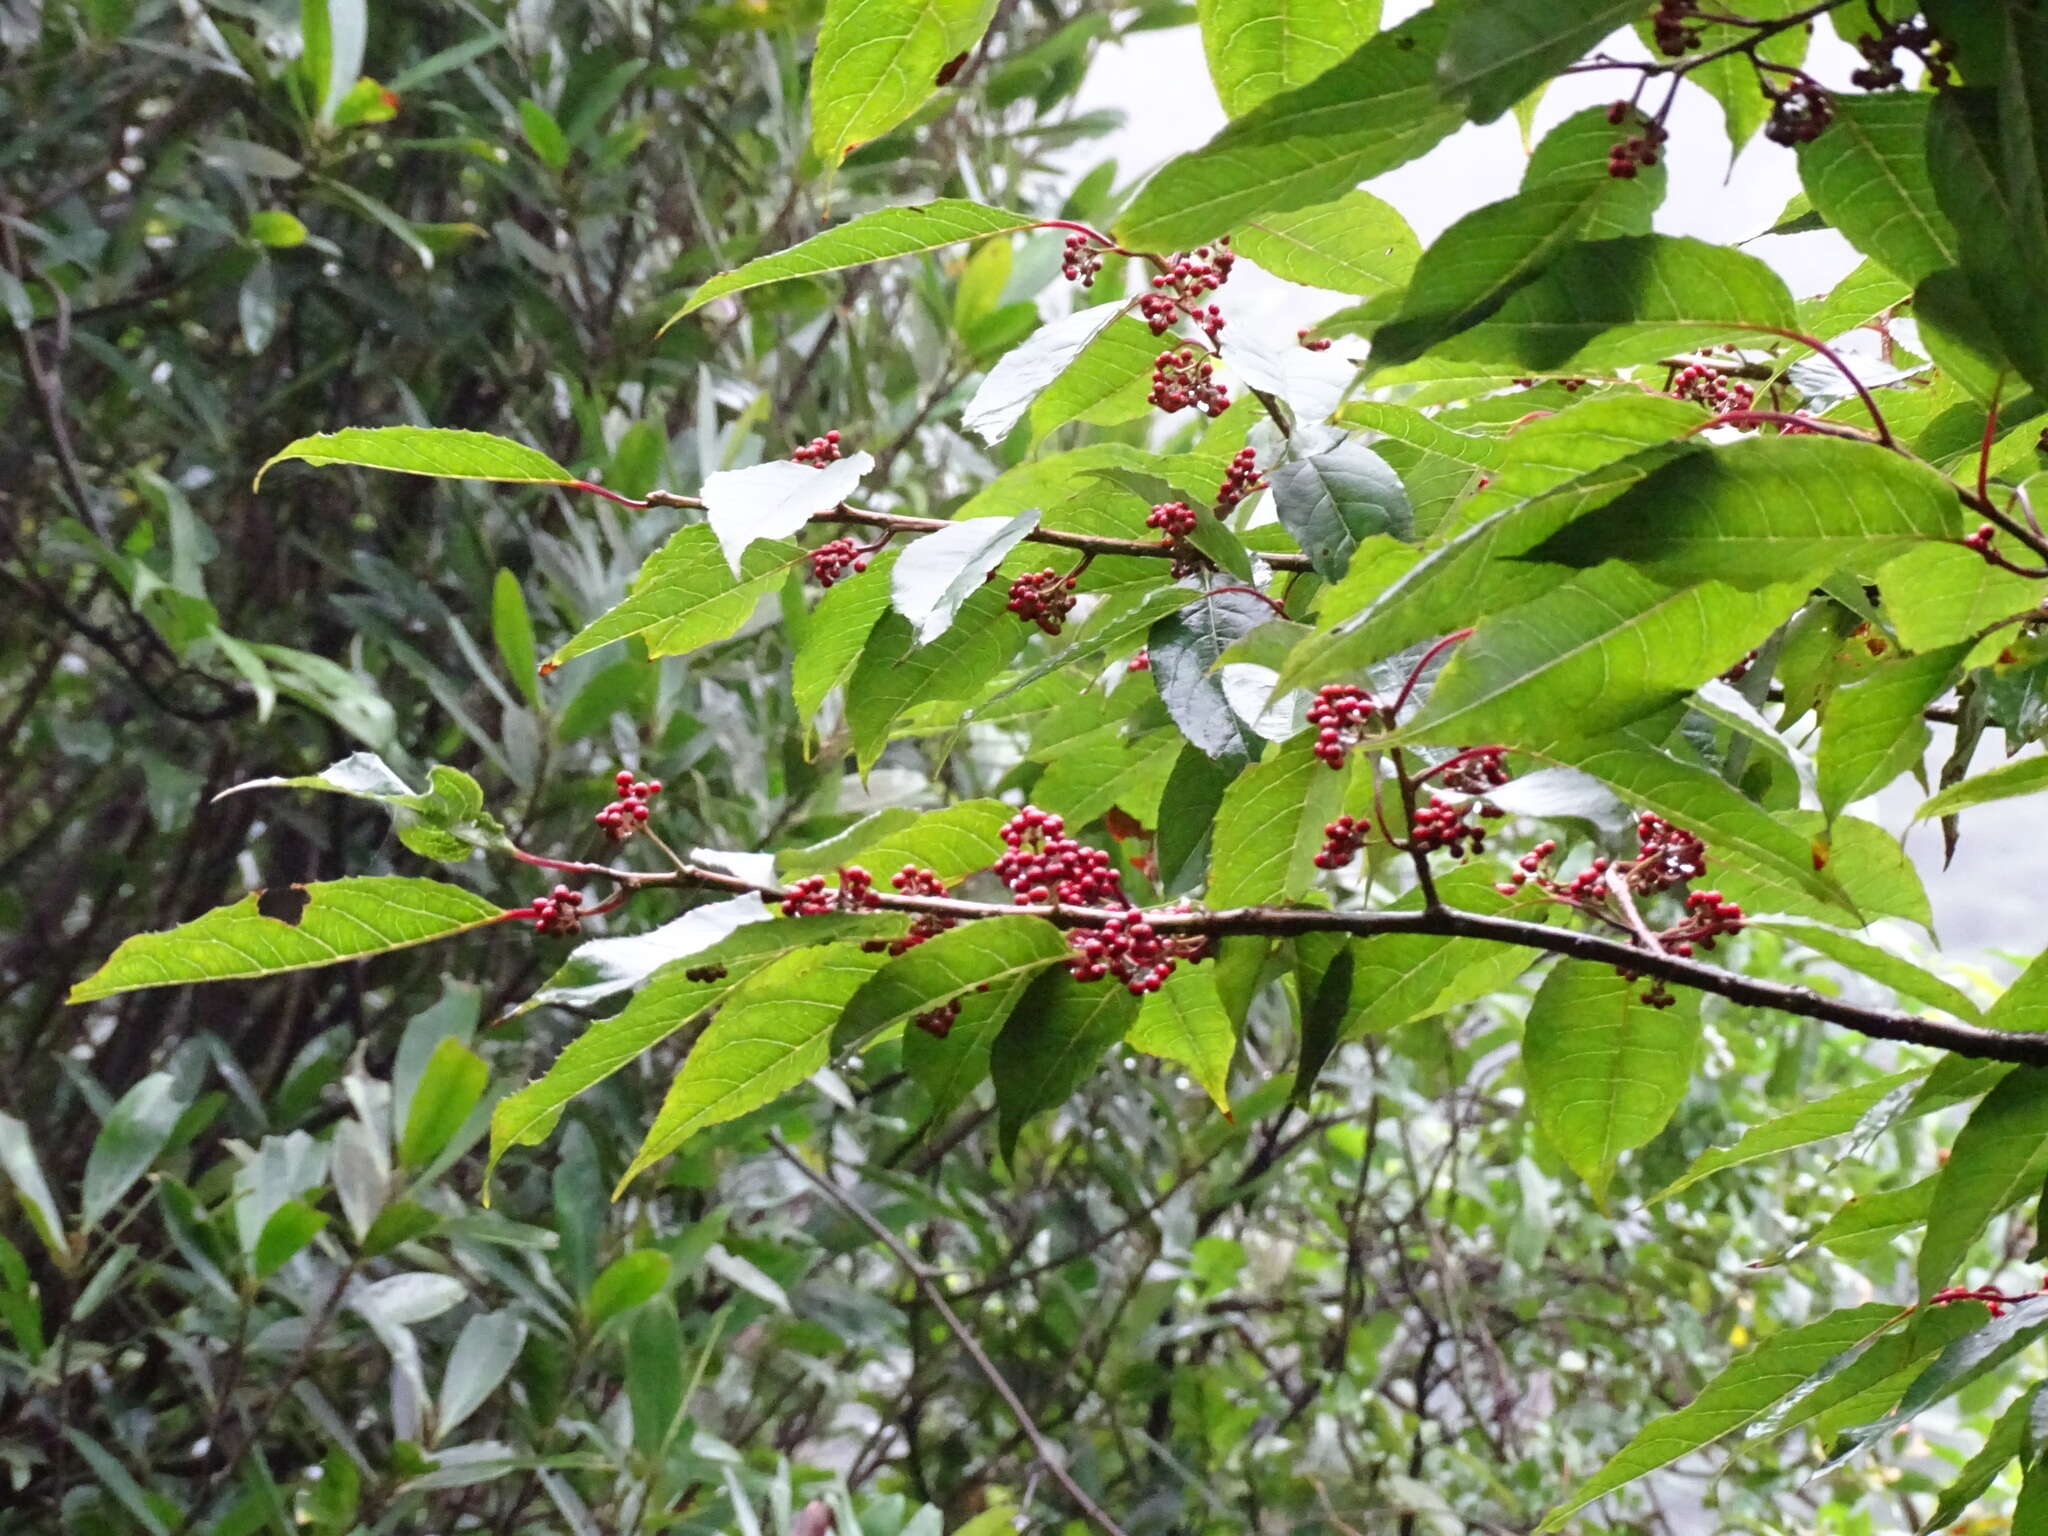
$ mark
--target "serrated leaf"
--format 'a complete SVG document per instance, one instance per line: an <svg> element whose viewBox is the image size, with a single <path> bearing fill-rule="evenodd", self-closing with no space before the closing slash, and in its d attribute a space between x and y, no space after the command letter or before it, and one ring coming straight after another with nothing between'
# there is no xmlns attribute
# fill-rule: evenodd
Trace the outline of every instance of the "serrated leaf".
<svg viewBox="0 0 2048 1536"><path fill-rule="evenodd" d="M1235 779L1224 792L1217 824L1228 831L1212 848L1205 904L1216 910L1288 902L1307 892L1315 878L1314 856L1323 842L1322 830L1341 807L1346 775L1334 771L1313 755L1311 738L1305 736L1270 753Z"/></svg>
<svg viewBox="0 0 2048 1536"><path fill-rule="evenodd" d="M1983 1013L1965 993L1915 964L1873 944L1818 924L1791 919L1775 919L1755 926L1779 933L1905 996L1948 1012L1968 1022L1979 1022Z"/></svg>
<svg viewBox="0 0 2048 1536"><path fill-rule="evenodd" d="M1629 0L1494 0L1490 4L1461 11L1444 44L1438 74L1444 95L1463 102L1472 121L1489 122L1506 112L1534 88L1613 31L1640 17L1643 8Z"/></svg>
<svg viewBox="0 0 2048 1536"><path fill-rule="evenodd" d="M1927 165L1926 138L1932 96L1922 92L1884 92L1840 98L1827 131L1798 149L1800 178L1814 209L1864 254L1877 259L1907 285L1916 285L1931 273L1957 265L1960 255L1957 234L1939 208Z"/></svg>
<svg viewBox="0 0 2048 1536"><path fill-rule="evenodd" d="M1680 992L1671 1008L1655 1008L1643 1002L1644 981L1622 979L1611 966L1568 959L1559 962L1540 987L1530 1007L1523 1042L1523 1066L1531 1112L1547 1138L1602 1201L1621 1154L1646 1144L1665 1127L1683 1095L1698 1053L1701 1027L1697 994Z"/></svg>
<svg viewBox="0 0 2048 1536"><path fill-rule="evenodd" d="M1080 309L1042 325L1030 338L1003 356L985 376L962 412L962 425L992 445L1001 441L1055 380L1060 378L1122 313L1117 305L1106 304Z"/></svg>
<svg viewBox="0 0 2048 1536"><path fill-rule="evenodd" d="M1190 248L1266 214L1314 206L1340 197L1367 180L1424 153L1460 125L1460 113L1440 97L1434 67L1448 21L1441 6L1381 32L1307 84L1268 99L1220 132L1203 148L1177 157L1146 183L1116 229L1126 247L1163 251Z"/></svg>
<svg viewBox="0 0 2048 1536"><path fill-rule="evenodd" d="M2044 1168L2048 1168L2048 1068L2020 1067L2001 1080L1976 1107L1956 1137L1940 1176L1916 1270L1922 1300L1947 1284L1992 1218L2040 1187Z"/></svg>
<svg viewBox="0 0 2048 1536"><path fill-rule="evenodd" d="M1213 967L1179 966L1158 991L1145 997L1125 1041L1133 1050L1184 1066L1220 1111L1229 1114L1228 1078L1236 1046L1236 1031L1219 995Z"/></svg>
<svg viewBox="0 0 2048 1536"><path fill-rule="evenodd" d="M940 809L911 813L905 822L893 818L878 827L874 838L834 852L827 863L815 857L778 860L778 869L787 877L794 878L857 862L870 870L880 888L907 863L935 871L948 884L991 866L1004 849L1000 831L1014 813L1012 808L992 799L961 801Z"/></svg>
<svg viewBox="0 0 2048 1536"><path fill-rule="evenodd" d="M1196 12L1211 78L1227 116L1239 117L1279 93L1304 85L1332 67L1373 35L1380 19L1381 0L1198 0Z"/></svg>
<svg viewBox="0 0 2048 1536"><path fill-rule="evenodd" d="M843 1008L876 974L886 957L847 943L809 947L776 959L733 990L693 1047L618 1187L622 1191L642 1170L681 1147L693 1134L767 1104L828 1065L834 1028Z"/></svg>
<svg viewBox="0 0 2048 1536"><path fill-rule="evenodd" d="M973 48L987 26L996 0L828 0L811 69L812 147L829 168L840 164L850 151L902 124L932 94L947 62Z"/></svg>
<svg viewBox="0 0 2048 1536"><path fill-rule="evenodd" d="M123 942L97 973L73 987L68 1000L76 1004L144 988L272 975L380 954L473 931L503 919L504 909L460 887L428 880L374 875L292 886L283 891L257 892L172 930L135 936ZM263 915L262 904L295 905L304 902L294 921Z"/></svg>
<svg viewBox="0 0 2048 1536"><path fill-rule="evenodd" d="M1878 1303L1835 1312L1817 1321L1776 1335L1728 1366L1686 1407L1664 1416L1639 1431L1603 1468L1548 1514L1537 1529L1540 1536L1563 1528L1577 1511L1598 1498L1721 1439L1756 1419L1834 1358L1888 1329L1902 1317L1901 1309Z"/></svg>
<svg viewBox="0 0 2048 1536"><path fill-rule="evenodd" d="M1422 249L1416 235L1397 209L1361 189L1332 201L1289 211L1269 212L1242 226L1235 236L1235 250L1266 271L1290 282L1370 299L1407 283Z"/></svg>
<svg viewBox="0 0 2048 1536"><path fill-rule="evenodd" d="M1863 1123L1868 1114L1892 1095L1922 1079L1924 1071L1914 1068L1854 1085L1747 1130L1732 1145L1710 1148L1695 1159L1682 1175L1650 1198L1650 1204L1658 1203L1721 1171L1850 1133Z"/></svg>
<svg viewBox="0 0 2048 1536"><path fill-rule="evenodd" d="M761 598L781 582L789 571L808 560L804 550L778 539L753 543L746 548L736 580L708 523L683 526L640 569L623 600L580 631L543 664L542 672L553 672L573 658L630 637L641 637L653 656L680 655L732 635L752 615Z"/></svg>
<svg viewBox="0 0 2048 1536"><path fill-rule="evenodd" d="M495 850L509 847L509 840L499 822L484 812L483 790L469 774L442 764L430 769L428 790L415 792L375 753L359 752L329 765L318 774L250 780L221 791L214 799L255 789L292 788L338 793L379 804L391 811L398 834L423 855L453 862L466 859L474 849ZM428 834L434 842L417 847L417 837L408 834Z"/></svg>
<svg viewBox="0 0 2048 1536"><path fill-rule="evenodd" d="M2037 755L2017 759L1948 787L1923 802L1915 813L1915 820L1928 820L1951 815L1968 808L2039 791L2048 787L2048 756Z"/></svg>
<svg viewBox="0 0 2048 1536"><path fill-rule="evenodd" d="M891 603L910 622L919 645L927 645L951 625L962 604L980 588L987 576L1040 523L1037 510L1026 510L1009 517L968 518L921 537L902 551L890 572Z"/></svg>
<svg viewBox="0 0 2048 1536"><path fill-rule="evenodd" d="M876 623L890 608L890 572L900 551L892 546L871 557L869 571L842 578L823 594L813 611L792 660L791 689L800 717L808 722L815 717L830 692L852 676Z"/></svg>
<svg viewBox="0 0 2048 1536"><path fill-rule="evenodd" d="M1405 541L1413 535L1413 510L1397 474L1381 456L1356 441L1345 440L1328 449L1289 458L1267 472L1277 517L1310 559L1316 573L1331 583L1341 579L1357 546L1373 535L1390 534Z"/></svg>
<svg viewBox="0 0 2048 1536"><path fill-rule="evenodd" d="M1016 1141L1025 1123L1061 1105L1092 1071L1104 1052L1125 1036L1137 1014L1138 1000L1112 980L1080 983L1062 969L1039 975L1012 1013L991 1048L990 1063L999 1116L999 1142L1005 1162L1014 1163Z"/></svg>
<svg viewBox="0 0 2048 1536"><path fill-rule="evenodd" d="M999 581L975 586L945 629L928 644L918 645L910 622L897 612L886 613L873 630L846 687L845 713L859 771L865 775L887 746L896 722L921 703L969 700L996 675L1026 638L1023 626L1005 611L1008 599L1006 587Z"/></svg>
<svg viewBox="0 0 2048 1536"><path fill-rule="evenodd" d="M706 509L706 519L736 580L741 576L743 554L757 540L786 540L802 530L814 515L830 511L852 494L874 465L873 456L863 451L817 467L788 460L773 460L739 470L714 472L704 480L700 493Z"/></svg>
<svg viewBox="0 0 2048 1536"><path fill-rule="evenodd" d="M1132 316L1119 314L1109 322L1029 404L1030 435L1039 439L1060 426L1076 420L1102 425L1138 419L1148 413L1149 376L1162 343L1149 327Z"/></svg>
<svg viewBox="0 0 2048 1536"><path fill-rule="evenodd" d="M1034 978L1034 973L1020 972L990 985L989 991L971 991L960 998L958 1014L943 1038L918 1028L906 1029L903 1038L903 1067L931 1101L934 1122L946 1117L965 1100L988 1074L991 1049L996 1038Z"/></svg>
<svg viewBox="0 0 2048 1536"><path fill-rule="evenodd" d="M835 1041L839 1054L859 1049L882 1031L915 1015L938 1008L987 984L991 986L1020 975L1033 975L1072 956L1063 933L1040 917L1006 915L976 920L942 933L887 963L848 1004Z"/></svg>
<svg viewBox="0 0 2048 1536"><path fill-rule="evenodd" d="M1853 802L1875 793L1921 763L1932 736L1922 712L1951 686L1959 673L1967 646L1956 646L1922 655L1887 659L1858 680L1833 692L1824 703L1822 737L1817 759L1817 784L1822 807L1830 820Z"/></svg>
<svg viewBox="0 0 2048 1536"><path fill-rule="evenodd" d="M2036 256L2048 239L2048 225L2039 188L2040 170L2015 161L2018 153L2034 154L2025 123L2026 80L2030 71L1997 92L1979 86L1941 91L1931 108L1926 139L1927 164L1936 199L1959 236L1963 284L1980 309L1995 346L2036 390L2048 389L2048 278Z"/></svg>
<svg viewBox="0 0 2048 1536"><path fill-rule="evenodd" d="M464 430L400 426L380 428L351 428L297 439L266 460L254 480L258 489L267 470L280 462L299 461L315 466L350 465L425 476L513 483L575 485L576 477L536 449L491 434Z"/></svg>
<svg viewBox="0 0 2048 1536"><path fill-rule="evenodd" d="M669 325L719 297L771 283L829 272L880 260L932 250L955 243L1035 227L1036 219L958 199L942 199L920 205L883 209L851 219L779 253L757 258L700 286L670 321Z"/></svg>

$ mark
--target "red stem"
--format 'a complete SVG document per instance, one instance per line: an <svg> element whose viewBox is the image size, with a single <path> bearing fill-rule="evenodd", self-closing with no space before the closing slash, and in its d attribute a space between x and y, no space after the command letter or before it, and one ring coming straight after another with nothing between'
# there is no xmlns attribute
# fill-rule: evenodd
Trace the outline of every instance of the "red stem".
<svg viewBox="0 0 2048 1536"><path fill-rule="evenodd" d="M1870 434L1843 423L1832 422L1821 418L1776 411L1741 410L1724 413L1692 429L1694 435L1718 426L1728 425L1743 427L1772 424L1792 426L1821 435L1828 435L1866 443L1876 441Z"/></svg>
<svg viewBox="0 0 2048 1536"><path fill-rule="evenodd" d="M1978 497L1988 501L1988 474L1989 458L1994 442L1999 415L1999 397L2003 383L2002 373L1995 384L1987 415L1987 419L1981 443L1976 483Z"/></svg>
<svg viewBox="0 0 2048 1536"><path fill-rule="evenodd" d="M567 483L567 488L593 494L620 505L637 510L643 510L649 507L651 502L628 497L592 482L584 480L576 480Z"/></svg>
<svg viewBox="0 0 2048 1536"><path fill-rule="evenodd" d="M1496 745L1463 748L1451 757L1415 776L1413 783L1419 786L1435 776L1463 762L1488 754L1505 752L1506 748Z"/></svg>
<svg viewBox="0 0 2048 1536"><path fill-rule="evenodd" d="M1415 665L1388 712L1390 717L1396 716L1408 701L1429 663L1446 649L1470 637L1474 632L1474 628L1468 627L1445 636L1429 648Z"/></svg>

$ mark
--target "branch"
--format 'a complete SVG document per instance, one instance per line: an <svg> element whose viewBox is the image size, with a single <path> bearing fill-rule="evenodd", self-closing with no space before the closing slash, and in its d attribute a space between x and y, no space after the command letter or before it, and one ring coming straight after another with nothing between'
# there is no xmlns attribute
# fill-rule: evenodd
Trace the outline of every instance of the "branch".
<svg viewBox="0 0 2048 1536"><path fill-rule="evenodd" d="M981 1375L1007 1407L1041 1463L1088 1520L1107 1536L1126 1536L1121 1527L1073 1479L1064 1466L1064 1453L1045 1435L973 1334L968 1330L926 1268L887 1226L844 1190L806 1164L775 1131L768 1132L768 1139L778 1153L819 1191L870 1231L891 1253L962 1346Z"/></svg>

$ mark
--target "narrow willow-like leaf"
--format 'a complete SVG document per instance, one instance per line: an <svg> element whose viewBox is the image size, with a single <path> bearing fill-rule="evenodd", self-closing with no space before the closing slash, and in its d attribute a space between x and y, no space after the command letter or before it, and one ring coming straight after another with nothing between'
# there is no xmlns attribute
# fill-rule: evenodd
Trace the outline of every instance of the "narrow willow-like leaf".
<svg viewBox="0 0 2048 1536"><path fill-rule="evenodd" d="M350 465L431 477L537 484L573 485L577 478L540 451L491 434L454 429L403 426L380 428L351 428L297 439L269 458L256 474L256 486L272 466L285 461L301 461L313 466Z"/></svg>
<svg viewBox="0 0 2048 1536"><path fill-rule="evenodd" d="M930 96L949 61L969 50L984 32L997 0L828 0L811 69L812 147L827 166L837 166L852 149L902 124Z"/></svg>
<svg viewBox="0 0 2048 1536"><path fill-rule="evenodd" d="M1643 1428L1590 1479L1543 1519L1538 1535L1559 1530L1586 1504L1727 1436L1756 1419L1830 1361L1892 1327L1906 1315L1900 1308L1877 1303L1835 1312L1815 1322L1780 1333L1721 1371L1693 1402Z"/></svg>
<svg viewBox="0 0 2048 1536"><path fill-rule="evenodd" d="M1197 13L1210 75L1227 116L1238 117L1277 94L1301 86L1333 66L1372 36L1380 20L1381 0L1198 0Z"/></svg>
<svg viewBox="0 0 2048 1536"><path fill-rule="evenodd" d="M884 209L849 220L784 251L758 258L700 285L668 325L722 296L771 283L819 274L1033 227L1036 219L959 199L943 199L919 205Z"/></svg>
<svg viewBox="0 0 2048 1536"><path fill-rule="evenodd" d="M678 530L641 568L624 599L579 632L544 663L543 672L552 672L573 658L630 637L640 636L654 656L683 654L731 635L750 617L762 597L808 557L801 548L778 539L752 543L745 549L737 580L728 567L715 533L707 524L693 524Z"/></svg>
<svg viewBox="0 0 2048 1536"><path fill-rule="evenodd" d="M1031 1119L1057 1108L1086 1080L1105 1051L1125 1036L1138 1012L1137 998L1112 979L1082 983L1061 969L1039 976L1012 1012L991 1048L990 1065L999 1113L999 1142L1005 1162L1013 1162L1018 1134Z"/></svg>
<svg viewBox="0 0 2048 1536"><path fill-rule="evenodd" d="M1954 986L1917 965L1870 943L1816 923L1787 919L1777 919L1757 926L1776 932L1882 984L1905 996L1948 1012L1969 1022L1978 1022L1983 1014L1974 1001Z"/></svg>
<svg viewBox="0 0 2048 1536"><path fill-rule="evenodd" d="M1800 177L1814 208L1864 254L1874 258L1910 287L1938 270L1955 266L1961 256L1956 231L1940 210L1928 171L1925 141L1932 95L1907 92L1885 92L1840 98L1827 132L1798 150Z"/></svg>
<svg viewBox="0 0 2048 1536"><path fill-rule="evenodd" d="M942 933L889 962L850 1001L839 1028L838 1047L841 1052L859 1049L880 1032L917 1014L937 1009L985 984L994 985L1016 976L1034 974L1072 956L1062 931L1040 918L1019 915L980 919Z"/></svg>
<svg viewBox="0 0 2048 1536"><path fill-rule="evenodd" d="M1649 1203L1658 1203L1721 1171L1853 1132L1871 1111L1901 1089L1918 1082L1925 1073L1917 1067L1852 1086L1749 1129L1730 1146L1711 1148L1694 1160L1682 1175L1652 1197Z"/></svg>
<svg viewBox="0 0 2048 1536"><path fill-rule="evenodd" d="M2048 1068L2021 1067L2002 1079L1979 1104L1958 1134L1943 1168L1917 1265L1917 1276L1923 1300L1948 1283L1992 1218L2040 1187L2044 1168L2048 1168Z"/></svg>
<svg viewBox="0 0 2048 1536"><path fill-rule="evenodd" d="M1923 802L1915 813L1915 820L1928 820L1950 815L1975 806L2033 793L2048 787L2048 756L2037 755L2017 759L1948 787Z"/></svg>
<svg viewBox="0 0 2048 1536"><path fill-rule="evenodd" d="M78 1004L142 988L265 976L379 954L469 932L503 919L504 909L460 887L430 880L374 875L300 885L273 892L257 892L172 930L135 936L123 942L97 973L73 987L68 1000ZM279 911L298 911L291 921L262 914L262 906L274 904Z"/></svg>
<svg viewBox="0 0 2048 1536"><path fill-rule="evenodd" d="M1314 856L1322 844L1322 829L1341 807L1345 778L1313 755L1311 738L1305 736L1269 754L1234 780L1224 793L1217 823L1224 834L1213 844L1206 904L1217 910L1290 901L1307 891L1315 878Z"/></svg>
<svg viewBox="0 0 2048 1536"><path fill-rule="evenodd" d="M1265 270L1288 281L1369 299L1405 285L1413 271L1422 247L1401 213L1370 193L1358 189L1333 201L1291 211L1268 213L1241 227L1235 236L1235 249Z"/></svg>
<svg viewBox="0 0 2048 1536"><path fill-rule="evenodd" d="M1180 966L1158 991L1146 997L1126 1039L1131 1049L1183 1065L1221 1111L1229 1113L1228 1076L1236 1045L1236 1031L1219 995L1213 968Z"/></svg>

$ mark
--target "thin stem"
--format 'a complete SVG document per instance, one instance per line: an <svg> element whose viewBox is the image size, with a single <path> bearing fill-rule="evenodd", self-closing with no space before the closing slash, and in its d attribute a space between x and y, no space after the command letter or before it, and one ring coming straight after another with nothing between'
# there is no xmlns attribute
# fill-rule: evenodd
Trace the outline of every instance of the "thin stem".
<svg viewBox="0 0 2048 1536"><path fill-rule="evenodd" d="M1414 666L1388 713L1390 717L1398 715L1401 709L1405 706L1430 662L1445 650L1471 636L1475 632L1471 626L1444 636L1429 648Z"/></svg>
<svg viewBox="0 0 2048 1536"><path fill-rule="evenodd" d="M1879 440L1872 434L1844 423L1833 422L1821 418L1778 411L1745 409L1723 413L1689 430L1688 435L1695 435L1719 426L1750 427L1768 425L1795 427L1807 432L1867 443L1875 443Z"/></svg>
<svg viewBox="0 0 2048 1536"><path fill-rule="evenodd" d="M1229 585L1209 589L1207 595L1212 596L1227 593L1237 593L1252 596L1265 603L1281 618L1287 618L1284 604L1270 595L1251 586L1239 585Z"/></svg>
<svg viewBox="0 0 2048 1536"><path fill-rule="evenodd" d="M1896 446L1893 436L1873 393L1849 367L1844 359L1826 343L1815 337L1787 328L1745 323L1732 328L1759 334L1773 335L1806 347L1823 357L1837 369L1856 392L1870 415L1880 443L1889 449Z"/></svg>
<svg viewBox="0 0 2048 1536"><path fill-rule="evenodd" d="M1432 778L1467 761L1503 752L1507 749L1498 745L1486 745L1465 748L1448 758L1428 768L1416 776L1415 781L1418 787L1426 783Z"/></svg>
<svg viewBox="0 0 2048 1536"><path fill-rule="evenodd" d="M1977 495L1983 499L1989 501L1989 463L1999 417L1999 407L2004 378L2002 372L1996 381L1987 412L1987 418L1981 442L1976 481Z"/></svg>
<svg viewBox="0 0 2048 1536"><path fill-rule="evenodd" d="M1389 755L1403 808L1406 827L1405 842L1400 844L1409 852L1427 912L1442 910L1442 904L1429 863L1429 853L1414 843L1414 826L1419 780L1409 775L1404 754L1397 748L1392 748Z"/></svg>

